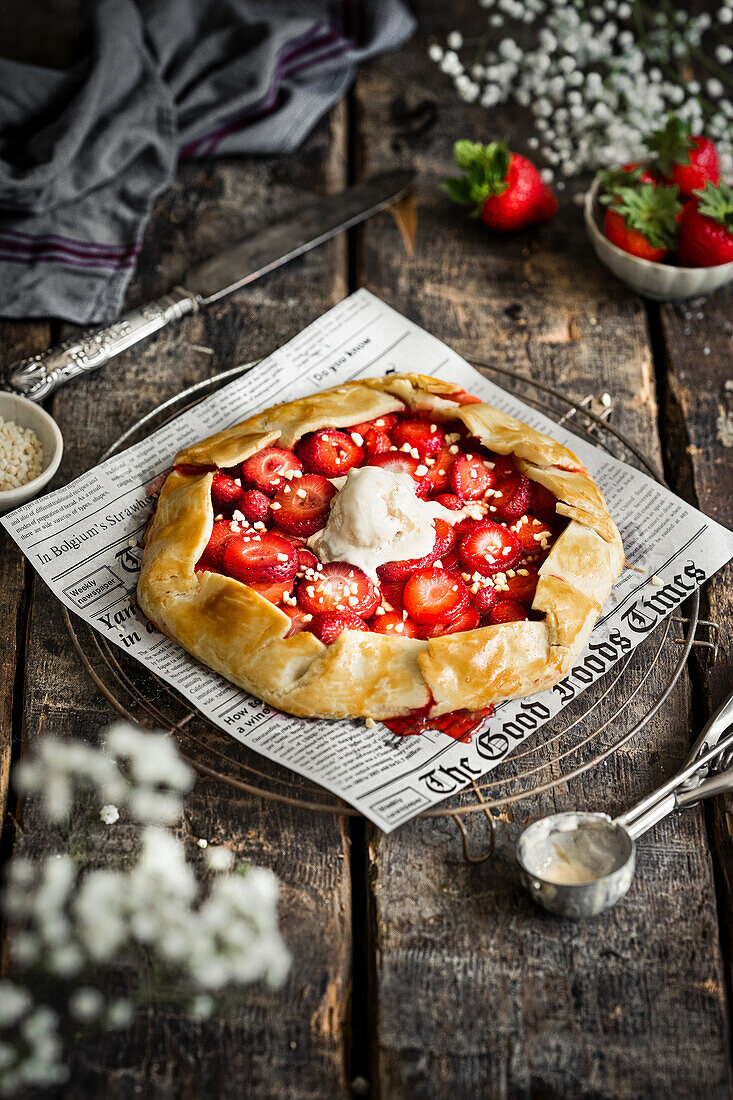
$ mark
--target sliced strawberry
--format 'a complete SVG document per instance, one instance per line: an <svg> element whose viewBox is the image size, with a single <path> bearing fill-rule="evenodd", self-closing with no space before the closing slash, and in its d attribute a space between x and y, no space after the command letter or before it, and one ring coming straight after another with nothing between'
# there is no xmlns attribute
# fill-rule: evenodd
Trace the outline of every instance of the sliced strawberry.
<svg viewBox="0 0 733 1100"><path fill-rule="evenodd" d="M456 511L463 509L463 501L457 495L449 493L441 493L434 497L433 499L447 509Z"/></svg>
<svg viewBox="0 0 733 1100"><path fill-rule="evenodd" d="M507 576L505 580L505 589L497 593L500 600L510 600L530 607L534 599L538 580L538 566L520 565L511 577Z"/></svg>
<svg viewBox="0 0 733 1100"><path fill-rule="evenodd" d="M213 470L215 467L211 465L177 464L173 466L173 470L185 476L196 476Z"/></svg>
<svg viewBox="0 0 733 1100"><path fill-rule="evenodd" d="M295 548L296 552L307 547L307 537L304 537L278 530L277 534L282 534Z"/></svg>
<svg viewBox="0 0 733 1100"><path fill-rule="evenodd" d="M490 584L478 588L475 593L471 592L471 601L481 617L488 615L498 600L499 596L495 587Z"/></svg>
<svg viewBox="0 0 733 1100"><path fill-rule="evenodd" d="M391 449L392 443L389 436L384 431L374 428L369 428L363 436L365 454L369 457L387 452Z"/></svg>
<svg viewBox="0 0 733 1100"><path fill-rule="evenodd" d="M511 455L500 455L495 453L491 453L490 460L494 465L494 473L497 482L516 473L516 469Z"/></svg>
<svg viewBox="0 0 733 1100"><path fill-rule="evenodd" d="M434 520L434 524L436 533L436 540L433 549L431 553L435 554L433 561L441 560L445 566L445 559L449 557L457 542L457 537L451 524L444 520L438 518Z"/></svg>
<svg viewBox="0 0 733 1100"><path fill-rule="evenodd" d="M290 482L286 483L278 490L272 503L272 509L276 526L289 534L304 537L310 536L324 526L328 518L330 503L337 490L326 477L316 474L307 474Z"/></svg>
<svg viewBox="0 0 733 1100"><path fill-rule="evenodd" d="M358 433L364 438L369 430L376 430L387 434L399 420L399 415L396 413L389 413L365 422L361 422L346 429L349 434Z"/></svg>
<svg viewBox="0 0 733 1100"><path fill-rule="evenodd" d="M380 601L380 595L370 579L362 570L345 562L332 562L322 566L314 578L304 578L299 587L297 596L298 604L304 612L316 615L325 614L335 614L344 610L366 619L374 613Z"/></svg>
<svg viewBox="0 0 733 1100"><path fill-rule="evenodd" d="M400 421L391 429L390 436L392 441L399 449L406 444L418 451L420 459L431 456L443 448L445 441L445 432L437 423L422 419L405 419Z"/></svg>
<svg viewBox="0 0 733 1100"><path fill-rule="evenodd" d="M211 491L212 501L215 513L230 513L240 506L243 495L242 489L231 475L222 471L218 470L213 475Z"/></svg>
<svg viewBox="0 0 733 1100"><path fill-rule="evenodd" d="M249 523L264 522L268 517L270 509L270 499L263 493L258 490L248 490L243 493L239 508Z"/></svg>
<svg viewBox="0 0 733 1100"><path fill-rule="evenodd" d="M428 491L431 495L449 492L450 488L450 470L454 461L454 456L447 447L443 447L435 457L433 464L429 466L423 482L428 486Z"/></svg>
<svg viewBox="0 0 733 1100"><path fill-rule="evenodd" d="M463 389L458 389L448 394L440 395L448 400L455 401L459 406L478 403L482 403L481 399L468 393Z"/></svg>
<svg viewBox="0 0 733 1100"><path fill-rule="evenodd" d="M428 567L444 555L450 552L456 541L456 537L450 524L437 518L434 522L436 535L433 547L424 558L385 562L377 568L377 573L382 584L387 583L402 582L410 575L420 569Z"/></svg>
<svg viewBox="0 0 733 1100"><path fill-rule="evenodd" d="M246 459L242 464L242 478L248 487L252 487L269 496L273 495L286 481L285 474L289 473L294 474L302 471L302 465L300 461L292 451L276 447L267 447Z"/></svg>
<svg viewBox="0 0 733 1100"><path fill-rule="evenodd" d="M280 604L285 596L291 596L293 588L293 583L292 580L279 583L273 583L250 581L247 585L270 602L276 605Z"/></svg>
<svg viewBox="0 0 733 1100"><path fill-rule="evenodd" d="M501 600L490 612L488 618L490 624L495 625L518 621L524 621L528 619L528 614L524 607L519 603L513 600Z"/></svg>
<svg viewBox="0 0 733 1100"><path fill-rule="evenodd" d="M541 519L548 520L553 519L556 515L556 508L557 500L553 494L543 486L534 481L530 481L531 502L530 507L531 512Z"/></svg>
<svg viewBox="0 0 733 1100"><path fill-rule="evenodd" d="M237 535L232 531L230 521L215 521L212 530L209 540L196 566L196 570L206 570L216 572L222 571L223 565L223 554L226 544Z"/></svg>
<svg viewBox="0 0 733 1100"><path fill-rule="evenodd" d="M421 483L425 475L415 473L421 466L418 460L406 452L390 450L384 453L377 454L368 458L365 465L380 468L393 473L407 473L411 475L417 484Z"/></svg>
<svg viewBox="0 0 733 1100"><path fill-rule="evenodd" d="M477 454L459 454L454 460L450 470L450 484L453 492L463 500L477 500L482 498L488 489L492 487L496 480L494 470L486 467L484 458Z"/></svg>
<svg viewBox="0 0 733 1100"><path fill-rule="evenodd" d="M479 626L480 618L478 611L472 604L467 604L454 619L447 623L441 622L424 629L423 636L427 638L462 632L475 629Z"/></svg>
<svg viewBox="0 0 733 1100"><path fill-rule="evenodd" d="M401 612L395 611L376 616L371 625L371 630L376 633L413 638L420 636L417 624L408 617L404 618Z"/></svg>
<svg viewBox="0 0 733 1100"><path fill-rule="evenodd" d="M531 504L531 492L529 480L523 474L515 473L500 482L494 491L492 502L496 509L496 513L501 519L512 522L526 514Z"/></svg>
<svg viewBox="0 0 733 1100"><path fill-rule="evenodd" d="M404 609L419 625L429 627L442 623L447 624L452 621L462 612L469 602L468 591L462 581L449 572L439 568L426 568L414 573L407 582L403 594Z"/></svg>
<svg viewBox="0 0 733 1100"><path fill-rule="evenodd" d="M456 536L456 541L447 553L443 554L439 560L441 561L443 568L447 570L456 571L460 574L463 570L460 560L458 540Z"/></svg>
<svg viewBox="0 0 733 1100"><path fill-rule="evenodd" d="M514 567L521 557L522 551L519 541L514 533L506 528L488 519L478 522L460 541L460 557L469 573L477 571L483 575L490 576L499 571L503 572Z"/></svg>
<svg viewBox="0 0 733 1100"><path fill-rule="evenodd" d="M347 611L341 611L337 613L318 615L314 615L312 620L309 624L310 631L314 634L325 644L330 645L337 639L344 630L363 631L368 631L369 627L359 616Z"/></svg>
<svg viewBox="0 0 733 1100"><path fill-rule="evenodd" d="M459 542L463 540L467 534L474 530L478 523L483 521L467 516L458 523L454 525L454 531Z"/></svg>
<svg viewBox="0 0 733 1100"><path fill-rule="evenodd" d="M273 584L293 580L297 570L297 554L291 543L280 535L272 531L267 531L256 537L244 534L235 536L225 546L223 559L226 572L243 583L248 584L252 581L262 583Z"/></svg>
<svg viewBox="0 0 733 1100"><path fill-rule="evenodd" d="M318 474L324 477L333 477L345 475L349 469L362 465L364 458L364 450L345 432L334 429L323 429L305 436L298 445L298 455L302 462L304 470L312 474Z"/></svg>
<svg viewBox="0 0 733 1100"><path fill-rule="evenodd" d="M403 607L403 592L406 578L399 580L385 580L380 577L380 584L383 600L387 602L392 608L401 611Z"/></svg>
<svg viewBox="0 0 733 1100"><path fill-rule="evenodd" d="M279 608L291 619L291 626L285 637L289 637L302 631L308 629L309 625L311 621L311 617L307 616L296 606L284 604Z"/></svg>
<svg viewBox="0 0 733 1100"><path fill-rule="evenodd" d="M315 569L319 563L318 559L314 553L306 547L296 549L298 565L298 574L303 573L307 570Z"/></svg>
<svg viewBox="0 0 733 1100"><path fill-rule="evenodd" d="M533 553L547 548L555 537L552 527L546 522L528 514L512 525L511 530L515 532L524 551L529 553Z"/></svg>

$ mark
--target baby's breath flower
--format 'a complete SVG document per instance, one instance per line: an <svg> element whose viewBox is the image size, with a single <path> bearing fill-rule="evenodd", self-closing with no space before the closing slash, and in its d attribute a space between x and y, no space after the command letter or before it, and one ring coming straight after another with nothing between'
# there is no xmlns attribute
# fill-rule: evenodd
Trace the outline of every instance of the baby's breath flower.
<svg viewBox="0 0 733 1100"><path fill-rule="evenodd" d="M216 847L207 849L207 863L210 869L214 871L230 871L234 862L234 855L230 850L224 847Z"/></svg>
<svg viewBox="0 0 733 1100"><path fill-rule="evenodd" d="M721 106L726 84L707 60L701 41L714 22L707 11L696 15L672 6L650 13L643 11L643 34L638 30L636 6L627 0L599 0L587 9L579 0L479 0L480 8L495 9L487 21L492 29L508 24L504 38L493 31L486 37L490 47L471 58L470 73L466 73L459 54L464 44L459 31L450 32L447 51L440 55L430 46L430 56L453 81L460 99L491 109L510 100L531 111L536 131L543 136L543 156L548 166L556 166L566 175L636 159L643 153L643 138L659 126L660 119L674 111L697 132L704 130L717 143L722 165L733 151L728 111ZM733 0L726 0L715 15L719 26L733 23ZM714 49L717 64L728 65L733 58L733 48L723 41ZM709 75L677 78L675 72L689 73L697 66L714 70ZM530 37L513 29L529 23L536 27Z"/></svg>
<svg viewBox="0 0 733 1100"><path fill-rule="evenodd" d="M133 1008L128 999L120 998L110 1002L106 1015L106 1021L110 1027L122 1027L127 1025L131 1021L133 1014Z"/></svg>
<svg viewBox="0 0 733 1100"><path fill-rule="evenodd" d="M173 977L176 991L189 997L194 1014L203 1018L215 1008L213 996L220 989L260 980L276 985L284 979L291 960L277 928L278 884L271 872L252 868L244 874L230 873L235 857L226 847L216 847L207 852L207 863L216 874L204 896L181 839L155 822L180 819L182 794L194 780L171 738L120 723L108 730L102 748L48 737L24 764L20 786L26 793L37 796L46 815L55 822L68 815L74 795L82 788L98 798L94 823L118 820L117 804L124 806L130 820L144 823L138 857L123 867L80 868L70 855L56 853L36 862L20 857L11 862L2 906L12 927L10 964L29 985L0 980L0 1093L59 1084L67 1078L57 1012L33 999L34 979L41 976L44 997L48 986L84 974L85 984L55 997L54 1004L64 1004L75 1029L93 1023L111 1027L128 1025L134 1010L128 997L106 1003L103 991L87 981L96 968L145 952L153 972ZM102 799L114 791L114 803Z"/></svg>
<svg viewBox="0 0 733 1100"><path fill-rule="evenodd" d="M69 1000L69 1009L72 1016L80 1022L88 1022L100 1016L104 1007L104 998L99 990L89 987L83 987L73 992Z"/></svg>
<svg viewBox="0 0 733 1100"><path fill-rule="evenodd" d="M214 1006L214 999L209 995L200 995L194 999L191 1005L190 1010L191 1015L195 1018L202 1019L208 1018L212 1013Z"/></svg>
<svg viewBox="0 0 733 1100"><path fill-rule="evenodd" d="M0 1027L4 1028L15 1024L25 1015L32 1005L32 999L28 991L7 981L0 981Z"/></svg>

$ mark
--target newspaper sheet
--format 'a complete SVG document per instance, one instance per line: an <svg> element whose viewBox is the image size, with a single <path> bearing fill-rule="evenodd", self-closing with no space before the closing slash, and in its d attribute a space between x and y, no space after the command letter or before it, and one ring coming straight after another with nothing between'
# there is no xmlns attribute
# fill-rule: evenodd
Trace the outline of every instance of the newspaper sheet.
<svg viewBox="0 0 733 1100"><path fill-rule="evenodd" d="M666 616L733 555L733 535L646 476L589 444L484 378L454 351L362 289L339 304L260 364L133 447L105 461L71 483L3 517L5 527L59 600L115 644L174 686L211 721L254 750L326 787L387 832L451 795L496 766L524 737L542 737L538 729L640 642ZM413 369L447 379L559 440L580 456L601 487L621 531L629 563L644 571L624 570L576 667L555 687L526 699L502 703L484 730L466 744L437 731L400 739L380 724L370 729L361 721L306 720L279 713L207 669L149 624L136 608L135 595L141 552L139 544L161 478L179 449L271 405L361 377Z"/></svg>

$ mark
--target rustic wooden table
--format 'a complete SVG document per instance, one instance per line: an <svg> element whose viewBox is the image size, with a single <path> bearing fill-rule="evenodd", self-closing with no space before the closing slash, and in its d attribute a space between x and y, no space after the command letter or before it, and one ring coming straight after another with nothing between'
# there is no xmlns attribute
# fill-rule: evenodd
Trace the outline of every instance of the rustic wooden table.
<svg viewBox="0 0 733 1100"><path fill-rule="evenodd" d="M474 867L463 860L459 835L449 819L416 820L387 837L358 820L331 818L241 795L202 778L185 802L186 835L212 838L277 873L283 883L282 928L295 958L287 985L276 994L253 988L224 1019L202 1023L164 1012L141 1013L132 1028L76 1047L66 1097L343 1098L361 1076L382 1100L449 1097L723 1097L730 1086L729 1013L733 908L733 803L721 798L662 826L639 844L639 872L625 903L591 923L580 925L544 916L521 895L510 852L520 824L547 811L601 804L616 812L673 772L705 718L730 688L731 574L722 571L704 591L702 614L720 624L720 655L714 663L695 657L653 722L603 769L502 812L494 860ZM391 218L379 218L164 334L110 369L60 391L49 404L65 435L66 450L57 485L91 466L125 426L193 382L272 350L359 285L367 287L467 356L506 366L559 388L574 400L607 391L613 396L613 423L633 440L680 495L726 525L733 526L731 462L733 293L680 307L644 304L599 266L584 234L581 214L568 189L553 223L515 237L492 237L449 205L437 186L451 168L452 141L461 136L484 141L507 131L520 151L526 136L512 118L462 104L425 54L430 39L477 17L471 0L450 6L431 0L421 5L420 32L404 50L363 68L351 95L323 121L294 157L183 163L174 187L157 207L128 299L131 306L166 291L191 261L297 207L306 195L327 194L372 171L409 163L418 167L419 232L415 254L407 258ZM0 561L0 716L3 794L8 810L1 855L19 847L40 854L54 842L32 805L18 806L9 784L15 760L48 732L93 737L112 715L72 651L57 603L3 534ZM75 51L64 4L56 4L31 44L5 16L16 55L57 61L60 48ZM68 336L67 325L0 322L0 354L6 362ZM641 715L654 687L647 682L630 706ZM135 842L129 825L115 833L121 851Z"/></svg>

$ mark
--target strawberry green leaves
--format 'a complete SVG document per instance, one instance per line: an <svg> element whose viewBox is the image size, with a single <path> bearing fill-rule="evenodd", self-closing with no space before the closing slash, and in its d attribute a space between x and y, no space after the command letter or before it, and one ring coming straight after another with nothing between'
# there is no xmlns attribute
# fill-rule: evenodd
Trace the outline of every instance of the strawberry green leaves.
<svg viewBox="0 0 733 1100"><path fill-rule="evenodd" d="M614 201L615 196L620 188L635 186L641 182L641 178L646 170L645 165L639 164L626 168L622 167L605 169L599 173L600 188L604 192L600 198L600 203L607 204Z"/></svg>
<svg viewBox="0 0 733 1100"><path fill-rule="evenodd" d="M694 147L690 129L687 123L675 115L670 115L664 128L654 132L647 138L645 143L648 149L655 155L657 164L661 172L667 176L671 174L674 165L689 165L691 161L690 152Z"/></svg>
<svg viewBox="0 0 733 1100"><path fill-rule="evenodd" d="M729 232L733 232L733 187L721 182L717 187L711 182L707 182L704 188L693 193L698 199L698 212L725 227Z"/></svg>
<svg viewBox="0 0 733 1100"><path fill-rule="evenodd" d="M447 179L442 186L452 200L461 205L473 207L472 216L478 217L484 201L491 195L501 195L507 186L506 179L509 166L510 153L506 142L493 142L487 145L466 140L455 142L454 154L457 167L463 170L464 175Z"/></svg>
<svg viewBox="0 0 733 1100"><path fill-rule="evenodd" d="M655 187L650 184L644 184L639 187L620 187L614 197L610 197L613 211L620 215L628 227L642 233L654 248L674 249L676 243L678 226L677 217L682 210L677 185Z"/></svg>

